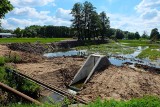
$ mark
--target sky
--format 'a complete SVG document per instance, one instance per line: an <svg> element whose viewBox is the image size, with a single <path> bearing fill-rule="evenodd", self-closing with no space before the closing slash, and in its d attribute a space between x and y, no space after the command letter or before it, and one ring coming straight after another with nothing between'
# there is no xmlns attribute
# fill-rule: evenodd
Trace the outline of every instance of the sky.
<svg viewBox="0 0 160 107"><path fill-rule="evenodd" d="M145 31L149 34L152 29L154 28L158 28L160 32L160 0L88 0L90 2L96 7L96 11L99 13L103 11L105 11L110 19L110 26L113 28L120 29L126 31L134 32L138 31L141 34ZM1 20L2 22L2 27L8 29L16 29L17 27L24 28L31 25L43 25L66 26L70 26L71 24L70 19L71 21L72 17L70 13L72 8L75 3L79 2L84 3L86 0L9 0L14 7L14 9L10 12L6 14L5 18Z"/></svg>

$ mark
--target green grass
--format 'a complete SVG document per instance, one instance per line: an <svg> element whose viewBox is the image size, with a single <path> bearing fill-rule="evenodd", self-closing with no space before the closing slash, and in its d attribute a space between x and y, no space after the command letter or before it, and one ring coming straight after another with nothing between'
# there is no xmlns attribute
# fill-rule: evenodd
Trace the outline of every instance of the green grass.
<svg viewBox="0 0 160 107"><path fill-rule="evenodd" d="M3 66L5 63L5 58L4 57L0 57L0 66Z"/></svg>
<svg viewBox="0 0 160 107"><path fill-rule="evenodd" d="M96 52L107 55L112 54L116 55L121 54L130 54L134 52L137 48L139 46L145 47L148 46L148 49L142 51L138 57L139 58L148 58L154 60L158 59L159 57L160 59L160 51L155 50L158 49L160 49L160 44L158 43L150 43L150 41L148 40L119 40L119 43L112 42L112 43L97 45L88 45L84 46L76 47L76 49L81 50L87 50L89 54L90 53L98 53Z"/></svg>
<svg viewBox="0 0 160 107"><path fill-rule="evenodd" d="M156 43L150 43L150 41L148 40L120 40L118 41L124 45L133 47L142 46L149 46L151 48L156 48L160 47L160 44Z"/></svg>
<svg viewBox="0 0 160 107"><path fill-rule="evenodd" d="M42 43L46 43L57 42L63 40L68 39L70 38L0 38L0 42L1 44L4 43L24 43L28 42L33 43L38 42Z"/></svg>
<svg viewBox="0 0 160 107"><path fill-rule="evenodd" d="M140 53L137 57L140 58L148 58L152 60L158 60L156 59L160 58L160 51L157 50L152 48L153 49L150 48L148 48L146 49Z"/></svg>
<svg viewBox="0 0 160 107"><path fill-rule="evenodd" d="M84 107L160 107L160 99L159 97L151 96L146 96L142 98L140 98L132 99L128 101L121 101L111 100L107 100L103 101L99 99L94 102L90 103L87 105L81 106ZM9 106L7 107L61 107L61 104L48 104L46 103L40 106L33 104L12 104Z"/></svg>
<svg viewBox="0 0 160 107"><path fill-rule="evenodd" d="M126 54L130 54L134 52L136 48L135 47L131 47L133 48L127 46L123 46L119 44L113 43L107 43L109 44L94 45L90 45L84 46L76 47L76 49L81 50L86 50L90 52L88 53L96 53L96 52L108 55L109 54L117 54L121 53Z"/></svg>
<svg viewBox="0 0 160 107"><path fill-rule="evenodd" d="M99 99L96 101L92 103L91 103L85 107L160 107L160 99L159 97L151 96L146 96L142 98L133 99L129 101L122 101L108 100L102 101Z"/></svg>

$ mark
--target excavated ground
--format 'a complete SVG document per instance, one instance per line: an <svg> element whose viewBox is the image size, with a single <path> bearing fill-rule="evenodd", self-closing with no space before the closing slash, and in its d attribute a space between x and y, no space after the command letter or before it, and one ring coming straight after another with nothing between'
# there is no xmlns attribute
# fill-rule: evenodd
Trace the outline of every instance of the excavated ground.
<svg viewBox="0 0 160 107"><path fill-rule="evenodd" d="M120 67L115 66L111 65L106 69L105 70L100 72L96 72L89 81L84 87L83 90L78 93L78 96L82 97L84 100L88 101L92 101L99 97L103 99L107 99L126 100L137 97L140 97L146 95L155 95L160 96L160 74L156 73L154 73L151 71L144 72L136 70L133 69L126 66ZM32 54L15 51L13 51L23 56L23 60L29 59L26 62L22 61L23 63L14 64L10 64L20 71L21 72L25 74L27 74L39 79L56 86L59 88L66 90L66 85L71 81L78 70L84 62L86 60L83 58L81 58L65 57L48 59L43 57ZM6 47L7 46L1 46L0 44L0 56L2 56L6 54L11 50ZM30 60L34 58L36 59L34 60ZM23 53L24 55L21 54Z"/></svg>
<svg viewBox="0 0 160 107"><path fill-rule="evenodd" d="M117 67L112 65L110 67L103 71L95 74L85 86L85 87L80 93L79 91L79 96L88 101L94 100L99 97L103 99L111 99L124 100L128 100L132 98L141 97L145 95L155 95L160 96L160 75L148 72L136 71L135 70L125 66L121 67Z"/></svg>

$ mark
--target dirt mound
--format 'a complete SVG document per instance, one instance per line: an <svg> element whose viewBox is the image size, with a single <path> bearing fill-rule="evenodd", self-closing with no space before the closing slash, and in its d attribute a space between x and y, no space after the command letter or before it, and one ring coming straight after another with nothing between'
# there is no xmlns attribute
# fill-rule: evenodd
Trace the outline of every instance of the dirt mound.
<svg viewBox="0 0 160 107"><path fill-rule="evenodd" d="M43 54L47 49L44 45L40 44L36 44L26 43L13 43L6 45L9 47L7 48L11 48L9 49L16 51L14 50L19 51L31 53L38 54Z"/></svg>
<svg viewBox="0 0 160 107"><path fill-rule="evenodd" d="M84 58L76 58L69 57L65 58L58 58L46 59L46 60L42 62L34 63L16 64L16 68L21 72L25 74L30 75L43 81L47 83L53 84L58 87L62 89L66 89L65 86L65 85L69 84L69 83L76 73L81 66L84 60Z"/></svg>
<svg viewBox="0 0 160 107"><path fill-rule="evenodd" d="M135 63L135 67L142 69L144 69L146 71L157 74L160 74L160 68L153 67L147 66L149 65L136 64Z"/></svg>
<svg viewBox="0 0 160 107"><path fill-rule="evenodd" d="M50 72L49 72L36 76L35 77L44 81L47 83L51 84L55 84L53 85L59 88L62 89L63 89L65 90L67 85L68 85L73 78L74 76L77 72L80 67L81 66L73 65L67 68L62 68L58 70Z"/></svg>
<svg viewBox="0 0 160 107"><path fill-rule="evenodd" d="M146 95L156 95L160 96L160 75L152 74L148 72L139 72L127 67L122 67L110 66L109 68L104 71L100 73L95 74L85 86L85 87L79 94L79 96L88 101L90 101L94 100L99 97L100 97L103 99L113 99L113 98L118 100L122 99L123 100L128 100L132 98L140 97Z"/></svg>

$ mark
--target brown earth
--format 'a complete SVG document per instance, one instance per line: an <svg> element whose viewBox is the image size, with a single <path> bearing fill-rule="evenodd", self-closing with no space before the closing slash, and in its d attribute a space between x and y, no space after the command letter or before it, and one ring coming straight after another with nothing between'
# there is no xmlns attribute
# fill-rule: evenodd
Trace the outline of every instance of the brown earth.
<svg viewBox="0 0 160 107"><path fill-rule="evenodd" d="M53 85L53 84L57 87L62 89L66 89L65 85L69 83L76 73L82 64L82 63L84 59L82 58L75 58L69 57L71 58L59 58L47 59L44 61L38 63L34 63L18 64L15 65L17 69L21 72L25 74L27 74L35 78L37 78L43 80L45 82Z"/></svg>
<svg viewBox="0 0 160 107"><path fill-rule="evenodd" d="M80 93L79 91L79 96L88 101L94 100L99 97L103 99L114 99L112 98L119 100L128 100L132 98L143 97L141 96L148 95L156 95L160 96L160 75L147 72L141 72L135 71L135 70L128 67L123 66L123 67L110 66L109 68L102 72L98 73L95 74L85 86L85 87Z"/></svg>
<svg viewBox="0 0 160 107"><path fill-rule="evenodd" d="M25 52L17 51L9 49L6 45L0 45L0 57L4 56L2 57L8 57L8 56L12 57L17 56L21 59L19 62L20 63L28 63L33 62L31 63L40 62L45 59L44 58L43 56L42 58L42 56L29 53Z"/></svg>
<svg viewBox="0 0 160 107"><path fill-rule="evenodd" d="M8 52L9 54L10 49L6 46L4 45L0 45L0 56L3 56L7 54Z"/></svg>
<svg viewBox="0 0 160 107"><path fill-rule="evenodd" d="M79 92L78 96L82 97L85 100L90 101L94 100L98 97L100 97L103 99L109 99L113 98L118 100L122 99L123 100L127 100L132 98L139 97L146 95L155 95L160 96L160 74L152 73L148 70L150 72L144 72L136 70L130 68L125 66L121 67L117 67L112 65L105 70L94 74L87 84L85 85L83 90ZM15 68L16 68L21 72L42 80L53 85L57 86L57 87L62 89L66 89L65 85L69 83L76 73L81 66L85 59L83 58L79 58L65 57L48 59L34 54L26 53L17 51L13 51L7 48L6 46L0 45L0 56L3 56L7 54L11 51L21 56L25 63L14 64Z"/></svg>

